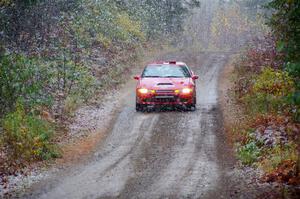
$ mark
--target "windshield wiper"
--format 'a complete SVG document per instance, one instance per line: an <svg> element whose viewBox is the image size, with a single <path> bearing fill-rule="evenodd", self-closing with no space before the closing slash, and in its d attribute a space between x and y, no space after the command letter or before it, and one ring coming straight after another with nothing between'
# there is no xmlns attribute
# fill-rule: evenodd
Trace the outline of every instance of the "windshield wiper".
<svg viewBox="0 0 300 199"><path fill-rule="evenodd" d="M158 78L162 76L143 76L144 78L147 77L145 78L149 77L154 78Z"/></svg>
<svg viewBox="0 0 300 199"><path fill-rule="evenodd" d="M172 78L185 78L182 76L165 76L163 77Z"/></svg>

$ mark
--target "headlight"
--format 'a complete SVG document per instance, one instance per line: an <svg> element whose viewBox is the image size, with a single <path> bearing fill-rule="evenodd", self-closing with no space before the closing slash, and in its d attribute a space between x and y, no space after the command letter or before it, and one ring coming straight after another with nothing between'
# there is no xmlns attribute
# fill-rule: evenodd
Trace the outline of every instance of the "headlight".
<svg viewBox="0 0 300 199"><path fill-rule="evenodd" d="M184 88L183 90L182 88L182 93L185 94L189 94L193 91L192 90L191 88Z"/></svg>
<svg viewBox="0 0 300 199"><path fill-rule="evenodd" d="M139 90L138 88L139 93L144 94L148 93L148 89L144 88L140 88Z"/></svg>

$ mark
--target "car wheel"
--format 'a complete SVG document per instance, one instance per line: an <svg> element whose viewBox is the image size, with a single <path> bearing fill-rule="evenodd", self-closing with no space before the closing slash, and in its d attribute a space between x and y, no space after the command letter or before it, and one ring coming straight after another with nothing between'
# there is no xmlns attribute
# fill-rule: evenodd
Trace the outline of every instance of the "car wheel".
<svg viewBox="0 0 300 199"><path fill-rule="evenodd" d="M187 106L188 110L193 111L197 110L196 109L196 97L194 97L193 103Z"/></svg>
<svg viewBox="0 0 300 199"><path fill-rule="evenodd" d="M186 106L188 111L195 111L196 109L196 105L195 104L191 104Z"/></svg>
<svg viewBox="0 0 300 199"><path fill-rule="evenodd" d="M136 103L136 111L138 111L139 112L144 110L144 109L143 105L142 105L138 103Z"/></svg>

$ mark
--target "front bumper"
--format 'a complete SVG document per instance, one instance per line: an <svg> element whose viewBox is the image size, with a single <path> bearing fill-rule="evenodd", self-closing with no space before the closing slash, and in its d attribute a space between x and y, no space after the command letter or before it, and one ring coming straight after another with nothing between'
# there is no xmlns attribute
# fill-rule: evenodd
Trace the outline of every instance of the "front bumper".
<svg viewBox="0 0 300 199"><path fill-rule="evenodd" d="M137 93L137 102L138 104L147 105L189 105L194 103L194 93L186 94L166 94L141 94Z"/></svg>

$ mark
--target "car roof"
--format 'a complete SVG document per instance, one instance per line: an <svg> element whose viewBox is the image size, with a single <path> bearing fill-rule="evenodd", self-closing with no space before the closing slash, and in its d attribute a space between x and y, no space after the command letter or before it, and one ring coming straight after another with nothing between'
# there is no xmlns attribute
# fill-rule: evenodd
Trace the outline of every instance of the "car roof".
<svg viewBox="0 0 300 199"><path fill-rule="evenodd" d="M183 62L177 61L157 61L153 62L147 64L149 65L153 65L157 64L162 65L176 65L181 66L185 66L187 65Z"/></svg>

